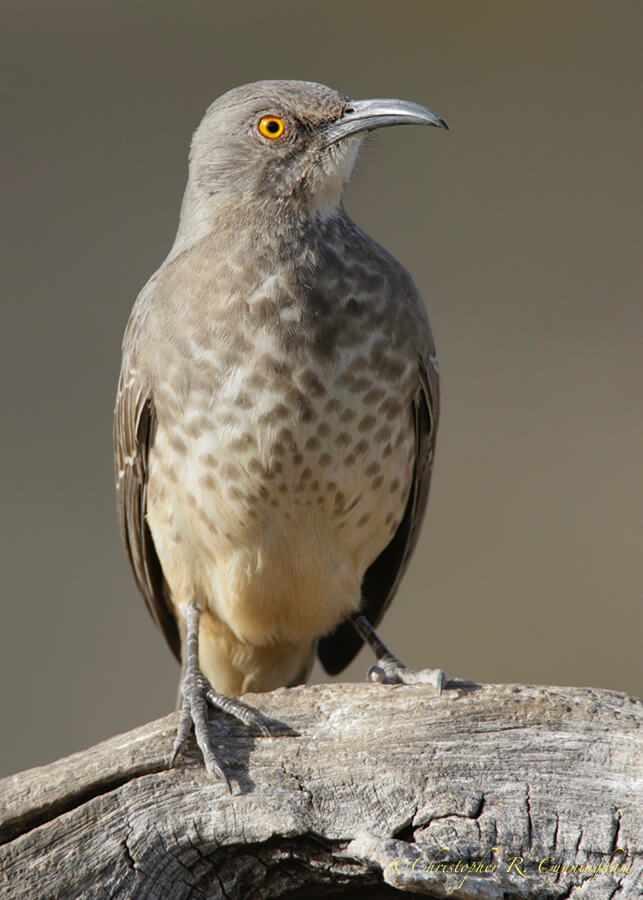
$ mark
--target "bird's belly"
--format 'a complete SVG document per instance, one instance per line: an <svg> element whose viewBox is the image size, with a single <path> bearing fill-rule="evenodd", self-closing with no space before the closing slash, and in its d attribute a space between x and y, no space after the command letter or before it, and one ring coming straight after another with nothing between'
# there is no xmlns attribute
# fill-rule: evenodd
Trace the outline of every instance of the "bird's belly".
<svg viewBox="0 0 643 900"><path fill-rule="evenodd" d="M375 407L358 410L353 391L347 397L340 384L294 408L288 390L263 395L251 406L239 406L237 396L228 403L224 393L205 410L197 404L186 404L180 421L160 424L150 456L148 519L163 569L178 608L196 597L242 641L258 646L282 642L312 641L330 631L359 606L361 582L365 572L392 537L404 513L412 473L414 446L411 403L390 413L383 390Z"/></svg>

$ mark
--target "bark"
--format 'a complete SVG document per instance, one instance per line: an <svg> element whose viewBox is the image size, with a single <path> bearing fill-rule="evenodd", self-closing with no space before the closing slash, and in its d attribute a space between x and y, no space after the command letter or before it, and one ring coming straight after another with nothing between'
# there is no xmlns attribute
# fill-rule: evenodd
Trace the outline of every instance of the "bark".
<svg viewBox="0 0 643 900"><path fill-rule="evenodd" d="M619 693L592 689L451 683L439 699L431 688L364 684L303 687L246 697L273 722L274 737L252 735L239 723L213 713L210 721L234 792L205 773L195 749L172 770L166 769L177 721L176 713L57 762L0 780L0 895L4 898L200 898L391 897L423 895L435 898L582 898L586 900L639 897L643 885L641 845L643 826L641 702Z"/></svg>

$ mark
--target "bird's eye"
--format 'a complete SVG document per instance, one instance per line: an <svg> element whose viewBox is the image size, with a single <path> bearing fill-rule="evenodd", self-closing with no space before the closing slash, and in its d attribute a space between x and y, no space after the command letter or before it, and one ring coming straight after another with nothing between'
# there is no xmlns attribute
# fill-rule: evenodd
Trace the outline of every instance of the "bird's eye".
<svg viewBox="0 0 643 900"><path fill-rule="evenodd" d="M257 127L261 135L270 139L276 139L282 137L286 130L286 126L284 120L277 116L268 115L262 117L259 121Z"/></svg>

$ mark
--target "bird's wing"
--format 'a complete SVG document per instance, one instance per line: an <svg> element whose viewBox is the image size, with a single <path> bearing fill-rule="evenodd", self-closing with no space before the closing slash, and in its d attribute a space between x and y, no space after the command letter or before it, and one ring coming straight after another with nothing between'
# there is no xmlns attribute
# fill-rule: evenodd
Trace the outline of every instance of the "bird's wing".
<svg viewBox="0 0 643 900"><path fill-rule="evenodd" d="M439 411L439 384L437 368L433 358L420 359L419 372L419 388L413 403L416 447L414 471L408 500L403 518L391 541L366 571L362 584L362 600L361 611L374 627L381 619L395 594L417 542L428 498ZM361 648L362 641L351 622L347 621L318 642L318 656L328 674L335 675L346 667Z"/></svg>
<svg viewBox="0 0 643 900"><path fill-rule="evenodd" d="M169 592L146 519L146 496L149 451L154 438L156 418L151 392L134 367L125 358L119 382L114 421L114 443L119 515L122 535L128 556L138 587L155 622L161 628L174 655L180 660L180 638L176 620L171 610Z"/></svg>

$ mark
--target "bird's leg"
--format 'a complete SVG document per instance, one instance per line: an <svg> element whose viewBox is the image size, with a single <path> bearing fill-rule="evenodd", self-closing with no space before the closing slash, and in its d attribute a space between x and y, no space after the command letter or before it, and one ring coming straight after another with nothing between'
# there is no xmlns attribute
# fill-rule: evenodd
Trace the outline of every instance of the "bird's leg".
<svg viewBox="0 0 643 900"><path fill-rule="evenodd" d="M197 601L193 601L188 607L185 619L185 625L183 663L180 687L180 718L175 741L169 763L172 768L179 751L186 745L192 725L207 770L221 779L230 790L229 780L217 761L212 745L208 724L208 704L238 719L248 726L256 726L264 735L269 736L270 731L258 712L239 701L216 692L200 670L198 654L198 632L201 609Z"/></svg>
<svg viewBox="0 0 643 900"><path fill-rule="evenodd" d="M440 695L446 683L446 677L443 671L439 669L428 669L416 670L406 667L383 643L370 623L363 614L357 614L352 617L352 622L359 635L373 650L377 658L377 663L369 669L366 680L389 684L432 684Z"/></svg>

